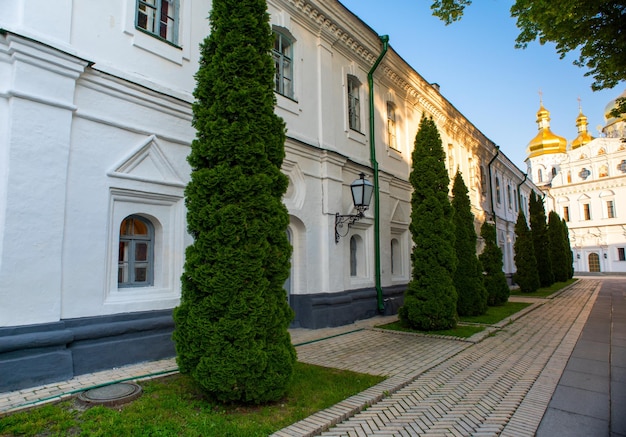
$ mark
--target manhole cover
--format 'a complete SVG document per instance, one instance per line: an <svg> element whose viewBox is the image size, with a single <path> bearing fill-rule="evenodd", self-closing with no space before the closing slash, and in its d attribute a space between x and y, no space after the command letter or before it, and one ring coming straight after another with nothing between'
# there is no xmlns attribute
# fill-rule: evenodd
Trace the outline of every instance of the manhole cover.
<svg viewBox="0 0 626 437"><path fill-rule="evenodd" d="M117 406L131 401L136 399L141 395L142 391L141 387L134 383L117 383L88 390L82 393L78 396L78 400L85 404L92 405Z"/></svg>

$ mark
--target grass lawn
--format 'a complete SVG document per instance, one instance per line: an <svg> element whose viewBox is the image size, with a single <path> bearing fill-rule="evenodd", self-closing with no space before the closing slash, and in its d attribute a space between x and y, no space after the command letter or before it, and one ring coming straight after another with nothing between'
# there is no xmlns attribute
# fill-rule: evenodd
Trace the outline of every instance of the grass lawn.
<svg viewBox="0 0 626 437"><path fill-rule="evenodd" d="M512 290L511 295L519 296L532 297L536 297L543 298L548 296L577 281L578 279L573 278L563 282L557 282L548 287L541 288L536 291L532 293L523 293L518 290Z"/></svg>
<svg viewBox="0 0 626 437"><path fill-rule="evenodd" d="M282 428L307 417L315 412L329 407L382 381L384 377L374 376L298 363L295 368L293 381L285 398L276 404L257 406L225 405L212 402L197 389L190 378L184 375L174 375L141 383L144 393L138 400L116 408L98 406L83 411L73 400L48 405L0 418L0 436L24 435L67 436L206 436L234 437L266 436Z"/></svg>
<svg viewBox="0 0 626 437"><path fill-rule="evenodd" d="M520 311L531 304L530 303L508 302L505 305L493 307L489 306L486 315L476 316L468 316L460 318L460 323L473 323L485 325L493 325L510 316ZM470 326L459 324L455 329L436 331L416 331L404 326L398 321L387 324L378 326L379 328L407 332L418 332L437 335L452 336L462 338L468 338L486 328L483 326Z"/></svg>

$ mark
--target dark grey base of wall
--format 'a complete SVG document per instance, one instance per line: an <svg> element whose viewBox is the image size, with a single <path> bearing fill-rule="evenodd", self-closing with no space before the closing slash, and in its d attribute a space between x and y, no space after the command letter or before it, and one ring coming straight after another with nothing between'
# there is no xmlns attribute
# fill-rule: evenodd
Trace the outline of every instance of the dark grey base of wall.
<svg viewBox="0 0 626 437"><path fill-rule="evenodd" d="M175 349L171 336L174 326L171 310L145 312L65 320L60 322L20 327L0 328L0 393L67 379L83 374L139 362L156 360L175 356Z"/></svg>
<svg viewBox="0 0 626 437"><path fill-rule="evenodd" d="M290 303L296 314L292 327L315 329L340 326L353 323L358 320L367 319L379 314L377 302L377 294L375 288L368 288L334 293L324 293L304 295L290 295ZM406 284L397 286L383 288L384 315L397 314L398 308L402 305Z"/></svg>

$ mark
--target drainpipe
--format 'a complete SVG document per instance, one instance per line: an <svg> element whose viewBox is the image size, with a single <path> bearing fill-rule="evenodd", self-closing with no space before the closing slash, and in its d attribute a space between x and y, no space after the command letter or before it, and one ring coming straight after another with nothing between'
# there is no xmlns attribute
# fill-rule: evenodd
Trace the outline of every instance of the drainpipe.
<svg viewBox="0 0 626 437"><path fill-rule="evenodd" d="M521 197L521 193L520 189L521 187L527 179L527 173L524 173L524 179L517 185L518 205L519 210L523 209L522 208Z"/></svg>
<svg viewBox="0 0 626 437"><path fill-rule="evenodd" d="M492 175L491 166L499 154L499 146L496 145L496 153L489 163L488 166L489 177L490 195L490 200L493 218L494 225L495 227L496 221L496 214L494 205L493 194L493 188Z"/></svg>
<svg viewBox="0 0 626 437"><path fill-rule="evenodd" d="M377 294L377 306L380 313L384 313L384 305L381 281L380 238L380 211L379 172L375 146L375 122L374 94L373 73L377 68L387 51L388 47L389 35L383 35L379 37L383 45L382 50L378 58L368 73L369 97L369 113L370 135L370 158L373 170L374 186L374 226L375 260L375 286Z"/></svg>

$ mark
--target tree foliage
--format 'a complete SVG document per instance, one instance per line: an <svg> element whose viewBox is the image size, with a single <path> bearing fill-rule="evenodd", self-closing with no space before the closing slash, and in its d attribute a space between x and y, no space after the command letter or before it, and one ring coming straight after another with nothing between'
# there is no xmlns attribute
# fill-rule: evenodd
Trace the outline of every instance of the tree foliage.
<svg viewBox="0 0 626 437"><path fill-rule="evenodd" d="M517 27L521 30L516 40L516 47L525 48L529 43L538 39L541 45L550 42L555 44L557 53L563 58L567 53L579 50L579 55L574 64L588 69L585 75L594 77L592 89L597 90L614 87L620 82L626 80L626 32L624 32L624 22L626 15L626 3L622 0L562 0L558 2L547 0L516 0L511 9L511 16L517 19ZM465 7L471 4L471 0L435 0L431 7L433 14L448 24L461 19Z"/></svg>
<svg viewBox="0 0 626 437"><path fill-rule="evenodd" d="M543 200L532 190L529 202L529 209L531 232L540 282L542 287L547 287L554 283L554 276L552 270L552 265L550 253L547 224Z"/></svg>
<svg viewBox="0 0 626 437"><path fill-rule="evenodd" d="M274 112L275 97L273 91L274 66L270 53L273 42L265 0L214 0L210 17L211 33L202 44L200 66L196 79L193 126L198 130L188 160L192 169L191 180L185 190L188 229L194 240L187 249L182 284L181 304L174 311L177 360L181 373L190 374L199 385L217 400L228 402L260 403L276 400L283 396L290 381L296 356L287 328L294 315L287 302L283 285L289 274L291 249L286 234L288 213L281 200L289 182L280 170L284 156L285 124Z"/></svg>
<svg viewBox="0 0 626 437"><path fill-rule="evenodd" d="M485 273L484 282L488 295L488 304L492 306L504 305L508 300L510 294L510 290L503 270L503 255L501 250L497 243L496 227L486 222L481 226L481 236L484 242L484 248L482 253L480 254L479 259L482 264Z"/></svg>
<svg viewBox="0 0 626 437"><path fill-rule="evenodd" d="M457 297L453 281L454 272L456 268L455 241L453 217L453 210L448 197L449 178L445 166L445 155L439 133L432 118L422 117L416 137L412 156L412 169L409 180L413 186L411 220L410 229L414 244L412 255L412 278L405 293L404 304L399 311L400 320L407 326L421 330L438 330L456 327L456 305Z"/></svg>
<svg viewBox="0 0 626 437"><path fill-rule="evenodd" d="M571 246L569 235L569 230L565 219L562 219L562 226L564 231L565 239L565 247L568 263L569 270L569 274L568 279L572 278L574 275L574 265L573 252Z"/></svg>
<svg viewBox="0 0 626 437"><path fill-rule="evenodd" d="M476 254L477 235L474 226L474 216L471 210L471 203L468 195L468 191L461 174L458 170L454 180L452 191L453 196L452 205L454 210L455 238L455 248L457 259L457 266L454 276L454 283L457 294L457 312L459 316L472 316L484 314L487 310L488 293L483 282L483 268Z"/></svg>
<svg viewBox="0 0 626 437"><path fill-rule="evenodd" d="M537 264L532 238L524 213L520 210L515 227L516 239L514 244L516 271L513 278L515 282L519 285L522 292L529 293L536 291L540 286L539 276L537 270Z"/></svg>
<svg viewBox="0 0 626 437"><path fill-rule="evenodd" d="M555 211L550 211L549 216L548 230L551 256L553 263L553 269L555 280L559 282L565 281L571 277L572 266L571 251L569 248L569 242L568 233L560 217Z"/></svg>

